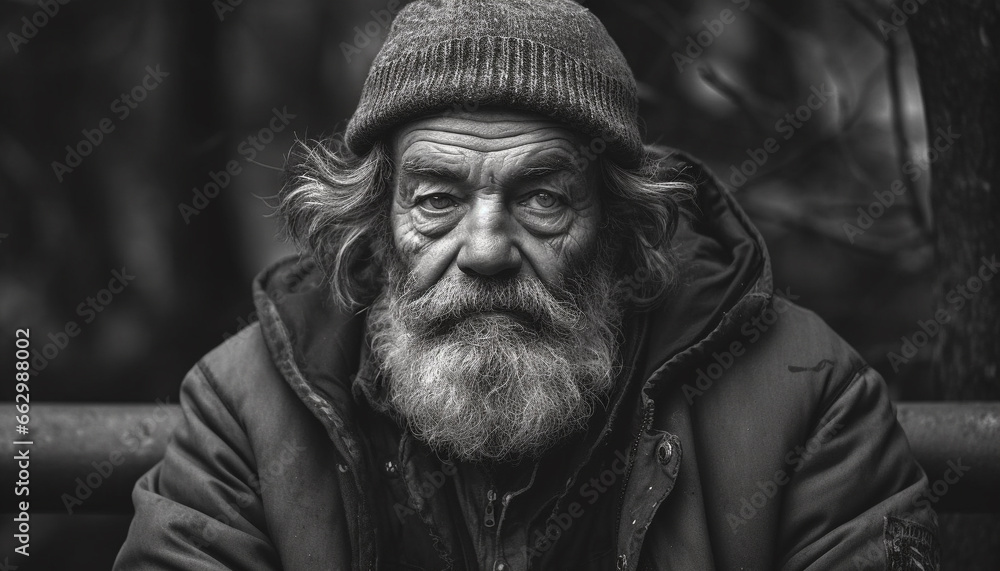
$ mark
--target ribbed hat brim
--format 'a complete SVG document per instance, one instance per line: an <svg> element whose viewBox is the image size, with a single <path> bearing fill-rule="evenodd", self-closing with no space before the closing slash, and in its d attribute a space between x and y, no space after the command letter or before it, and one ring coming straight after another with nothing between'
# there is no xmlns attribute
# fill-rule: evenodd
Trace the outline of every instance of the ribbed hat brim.
<svg viewBox="0 0 1000 571"><path fill-rule="evenodd" d="M377 63L370 72L358 107L346 131L347 142L354 153L363 154L391 130L412 119L454 109L473 110L483 107L499 107L536 112L564 122L586 134L602 140L610 153L629 163L641 154L642 145L637 128L635 87L604 75L560 50L540 42L519 38L484 36L452 39L421 49L410 51L391 61Z"/></svg>

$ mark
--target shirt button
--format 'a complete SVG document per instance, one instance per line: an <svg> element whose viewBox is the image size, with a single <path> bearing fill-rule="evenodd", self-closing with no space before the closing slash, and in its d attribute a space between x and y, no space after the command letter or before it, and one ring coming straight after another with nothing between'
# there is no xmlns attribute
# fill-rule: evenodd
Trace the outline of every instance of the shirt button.
<svg viewBox="0 0 1000 571"><path fill-rule="evenodd" d="M494 567L495 571L506 571L507 567L504 562L498 561L497 560Z"/></svg>
<svg viewBox="0 0 1000 571"><path fill-rule="evenodd" d="M395 462L391 460L385 462L384 468L386 473L391 476L397 475L397 466Z"/></svg>

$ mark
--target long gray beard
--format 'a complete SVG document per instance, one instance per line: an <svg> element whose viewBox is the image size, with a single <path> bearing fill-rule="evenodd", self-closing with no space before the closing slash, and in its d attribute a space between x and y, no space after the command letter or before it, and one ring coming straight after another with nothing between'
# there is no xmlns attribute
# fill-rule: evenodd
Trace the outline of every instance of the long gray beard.
<svg viewBox="0 0 1000 571"><path fill-rule="evenodd" d="M561 287L546 286L537 278L521 277L502 280L464 276L443 279L421 294L411 293L399 271L390 271L388 290L372 308L369 318L373 352L388 383L390 404L403 417L415 435L437 451L458 459L514 461L526 457L535 457L572 432L585 426L597 402L609 392L618 372L618 330L622 317L622 305L615 296L616 282L605 255L600 261Z"/></svg>

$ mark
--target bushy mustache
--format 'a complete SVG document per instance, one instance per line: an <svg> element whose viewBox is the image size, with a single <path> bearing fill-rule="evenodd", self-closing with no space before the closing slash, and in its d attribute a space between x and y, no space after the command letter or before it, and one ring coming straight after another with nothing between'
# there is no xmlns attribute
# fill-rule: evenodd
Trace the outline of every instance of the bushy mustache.
<svg viewBox="0 0 1000 571"><path fill-rule="evenodd" d="M520 276L508 278L475 278L461 276L443 279L423 292L410 291L402 295L399 301L408 310L400 317L411 332L420 336L430 337L450 332L457 324L489 314L507 315L525 333L563 338L586 326L586 317L572 301L572 293L565 288L546 285L537 278L529 276Z"/></svg>

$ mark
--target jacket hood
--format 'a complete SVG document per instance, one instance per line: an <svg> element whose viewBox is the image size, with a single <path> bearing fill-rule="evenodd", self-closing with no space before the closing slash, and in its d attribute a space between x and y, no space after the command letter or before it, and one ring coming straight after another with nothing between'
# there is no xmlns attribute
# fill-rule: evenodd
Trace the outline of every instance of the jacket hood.
<svg viewBox="0 0 1000 571"><path fill-rule="evenodd" d="M769 256L762 238L734 197L704 165L689 157L678 153L677 160L684 165L683 172L695 181L697 191L687 216L683 216L673 241L679 257L678 282L668 300L648 314L647 353L641 368L643 378L649 378L651 374L679 353L695 353L734 334L732 325L761 310L772 294L772 280Z"/></svg>
<svg viewBox="0 0 1000 571"><path fill-rule="evenodd" d="M675 245L679 254L678 282L667 301L656 309L637 315L647 321L645 349L637 368L645 380L672 358L698 352L735 333L732 323L761 310L772 294L770 264L763 240L732 196L705 167L693 159L677 154L676 159L684 164L684 173L696 182L697 192L675 235ZM364 333L364 315L345 313L334 306L321 271L309 257L292 257L280 261L265 270L255 279L253 288L258 315L266 332L277 332L282 339L273 339L274 334L268 334L268 346L276 362L292 360L280 369L293 386L305 384L336 402L350 395L352 378L358 369Z"/></svg>

